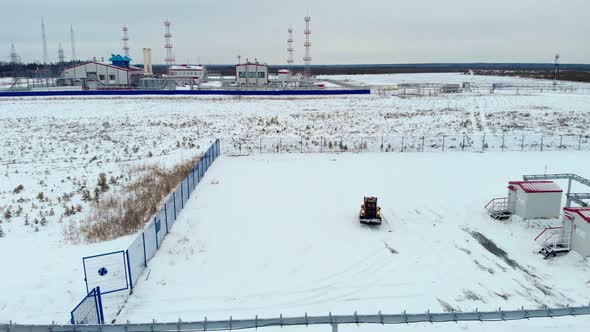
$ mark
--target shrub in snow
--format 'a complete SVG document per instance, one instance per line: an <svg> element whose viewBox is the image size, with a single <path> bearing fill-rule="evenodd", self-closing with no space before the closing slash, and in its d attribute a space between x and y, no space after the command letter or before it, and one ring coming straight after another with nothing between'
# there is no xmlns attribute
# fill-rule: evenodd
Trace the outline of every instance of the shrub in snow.
<svg viewBox="0 0 590 332"><path fill-rule="evenodd" d="M98 179L98 189L99 187L101 192L105 192L109 190L109 185L107 181L107 178L105 173L100 173Z"/></svg>
<svg viewBox="0 0 590 332"><path fill-rule="evenodd" d="M16 212L16 216L20 216L22 214L23 210L22 206L19 206Z"/></svg>
<svg viewBox="0 0 590 332"><path fill-rule="evenodd" d="M87 202L92 200L92 198L89 190L87 189L83 189L82 192L82 201L83 201Z"/></svg>
<svg viewBox="0 0 590 332"><path fill-rule="evenodd" d="M98 203L100 199L100 195L101 191L99 188L100 187L95 187L94 192L94 200L97 204Z"/></svg>
<svg viewBox="0 0 590 332"><path fill-rule="evenodd" d="M10 205L9 208L8 206L4 213L4 218L9 222L12 217L12 213Z"/></svg>
<svg viewBox="0 0 590 332"><path fill-rule="evenodd" d="M21 184L17 186L13 191L14 194L17 194L23 191L24 190L24 186Z"/></svg>
<svg viewBox="0 0 590 332"><path fill-rule="evenodd" d="M0 227L0 238L5 236L5 234L1 226Z"/></svg>
<svg viewBox="0 0 590 332"><path fill-rule="evenodd" d="M45 200L45 196L43 192L40 192L36 197L39 201L43 201Z"/></svg>
<svg viewBox="0 0 590 332"><path fill-rule="evenodd" d="M48 222L46 218L44 217L43 216L40 222L40 223L42 226L46 226Z"/></svg>

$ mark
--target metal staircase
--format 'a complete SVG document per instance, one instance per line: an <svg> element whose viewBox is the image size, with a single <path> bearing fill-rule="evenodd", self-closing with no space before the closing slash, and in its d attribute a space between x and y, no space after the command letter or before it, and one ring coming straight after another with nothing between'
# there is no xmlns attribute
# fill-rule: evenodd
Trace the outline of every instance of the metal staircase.
<svg viewBox="0 0 590 332"><path fill-rule="evenodd" d="M571 232L570 232L562 227L547 227L534 239L540 246L538 253L544 256L544 260L559 255L564 254L570 251Z"/></svg>
<svg viewBox="0 0 590 332"><path fill-rule="evenodd" d="M491 217L498 220L505 220L509 218L512 214L512 210L510 206L509 207L509 202L507 196L502 198L494 198L488 202L485 207Z"/></svg>

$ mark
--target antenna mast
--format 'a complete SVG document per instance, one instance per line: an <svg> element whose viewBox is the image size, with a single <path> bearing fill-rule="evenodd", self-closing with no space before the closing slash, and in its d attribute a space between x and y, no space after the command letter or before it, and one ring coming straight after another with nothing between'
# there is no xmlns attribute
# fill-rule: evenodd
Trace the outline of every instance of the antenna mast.
<svg viewBox="0 0 590 332"><path fill-rule="evenodd" d="M10 56L10 62L11 64L15 64L20 63L20 58L16 51L14 44L12 44L12 46Z"/></svg>
<svg viewBox="0 0 590 332"><path fill-rule="evenodd" d="M60 64L65 62L64 50L63 49L61 42L58 45L58 60Z"/></svg>
<svg viewBox="0 0 590 332"><path fill-rule="evenodd" d="M288 57L287 61L288 65L288 69L291 69L292 64L294 63L293 54L294 49L293 46L293 29L290 27L288 30L288 37L287 41L288 47L287 49L288 53Z"/></svg>
<svg viewBox="0 0 590 332"><path fill-rule="evenodd" d="M558 63L560 56L561 55L557 54L555 56L554 73L554 80L553 85L557 85L558 76L559 72L559 61Z"/></svg>
<svg viewBox="0 0 590 332"><path fill-rule="evenodd" d="M307 79L311 76L311 72L310 65L312 59L310 53L310 49L311 45L310 38L311 33L310 26L310 21L311 19L308 14L305 18L305 23L306 27L304 32L305 36L305 44L304 42L305 50L305 57L303 58L305 65L304 71L304 75Z"/></svg>
<svg viewBox="0 0 590 332"><path fill-rule="evenodd" d="M165 28L165 35L164 33L165 43L166 55L165 62L169 67L173 65L175 61L175 60L172 49L172 45L171 40L172 36L170 26L171 28L171 23L169 20L165 20L164 24Z"/></svg>

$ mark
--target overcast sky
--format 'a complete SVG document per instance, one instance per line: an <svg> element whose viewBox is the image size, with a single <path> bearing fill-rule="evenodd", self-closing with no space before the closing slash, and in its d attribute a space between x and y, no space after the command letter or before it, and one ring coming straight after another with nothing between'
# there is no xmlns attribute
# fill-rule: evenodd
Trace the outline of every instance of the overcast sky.
<svg viewBox="0 0 590 332"><path fill-rule="evenodd" d="M590 1L586 0L369 0L301 0L297 1L271 0L101 0L97 1L79 0L2 0L0 7L0 39L4 47L0 60L7 61L12 42L23 61L42 60L41 17L45 19L50 60L56 61L58 42L62 42L67 59L71 56L69 31L72 24L76 34L76 50L79 59L87 59L121 53L121 25L128 24L132 59L141 63L141 47L151 47L155 64L164 60L163 21L168 17L172 22L173 42L177 63L230 63L236 63L238 53L243 57L273 64L285 64L287 56L287 27L292 26L294 30L295 64L301 63L304 55L304 17L308 8L311 19L313 64L459 62L552 62L555 52L561 53L563 63L590 63Z"/></svg>

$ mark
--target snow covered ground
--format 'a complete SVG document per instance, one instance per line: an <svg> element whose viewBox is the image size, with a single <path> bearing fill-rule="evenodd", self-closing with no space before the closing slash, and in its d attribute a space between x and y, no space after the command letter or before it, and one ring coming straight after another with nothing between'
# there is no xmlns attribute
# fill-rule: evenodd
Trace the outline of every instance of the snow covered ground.
<svg viewBox="0 0 590 332"><path fill-rule="evenodd" d="M0 215L0 226L5 234L0 240L0 266L9 266L11 274L3 273L0 285L0 322L13 321L30 323L65 322L73 306L81 299L84 289L81 257L127 247L128 237L105 243L77 245L64 240L64 230L70 222L83 219L90 206L81 200L81 188L93 188L101 171L125 183L128 167L146 162L172 165L195 155L216 137L226 140L239 140L244 138L319 137L333 138L390 135L430 135L502 133L588 134L590 94L522 93L518 94L470 95L466 94L428 97L348 96L321 98L235 98L229 97L21 98L0 99ZM296 257L295 262L299 272L294 278L303 294L283 296L291 301L295 312L319 310L325 313L323 304L312 303L306 296L325 301L324 295L311 292L309 269L329 269L348 259L337 252L345 242L366 244L359 253L366 255L344 264L352 275L362 266L375 273L360 283L368 289L361 294L361 300L342 301L341 308L349 314L349 307L367 305L367 311L378 304L381 296L391 303L397 294L397 278L388 279L387 271L397 271L395 265L374 266L384 257L382 239L401 253L395 242L397 234L368 231L346 221L356 213L362 193L355 193L353 197L342 197L337 208L347 210L338 221L329 218L321 229L328 238L334 224L345 225L342 243L331 244L320 257L332 254L326 264L312 260L308 269L298 267L307 263ZM269 304L257 304L252 300L233 302L230 295L245 276L237 269L230 270L231 263L242 267L241 258L223 254L229 265L224 274L238 277L235 283L223 285L229 278L221 278L210 269L198 278L212 277L217 289L228 287L228 292L210 296L217 305L208 307L212 316L227 317L226 310L242 315L274 313L289 305L278 300L278 294L268 301L277 305L277 310L268 310ZM337 162L325 164L327 158L363 159L364 154L311 156L295 155L268 160L269 164L293 163L303 170L336 166ZM468 289L481 296L487 302L482 304L456 300L461 292L455 287L438 294L441 300L464 309L492 307L503 302L482 287L471 285ZM416 158L428 165L449 159L473 158L476 154L455 154L393 155L372 155L368 158ZM548 153L534 158L542 164L534 171L542 172L547 157L550 168L571 158L580 161L585 154L565 152L560 154ZM421 303L425 295L418 295L414 301L403 301L382 310L440 308L437 299ZM250 230L244 230L254 248L244 252L255 265L269 255ZM533 287L530 295L519 295L514 289L515 281L507 281L507 292L513 292L509 304L520 305L535 304L532 298L540 298ZM220 167L231 167L236 161L252 168L265 160L266 156L252 159L220 159ZM232 247L237 233L230 230L222 243L204 243L205 250L223 245L237 253L244 249ZM343 289L358 280L345 281L335 277L324 281L323 286L335 280L336 286L325 290L342 297ZM356 183L362 177L357 170L365 169L366 163L352 163L353 170L340 180L344 183ZM397 75L368 76L362 79L368 84L400 81ZM506 153L493 158L524 162L535 153L518 154ZM229 212L238 220L251 215L249 211L263 209L255 203L246 210ZM262 269L283 283L289 283L290 273ZM397 206L396 197L383 188L384 207ZM558 282L555 286L569 298L581 301L585 295L583 291L574 296ZM291 257L314 250L296 245L284 255ZM405 212L394 209L390 221L400 217L415 219L410 210ZM201 226L218 236L225 226L205 223ZM225 186L223 179L218 187L203 186L207 193L200 198L217 197L211 190ZM251 293L259 296L268 290L259 283L253 283ZM64 216L65 206L79 206L82 211L70 216ZM125 318L135 319L143 316L130 306ZM501 180L520 176L525 171L515 168ZM494 181L493 194L503 194L504 184ZM445 81L453 79L456 74L431 74ZM555 304L568 303L559 294L549 299ZM502 274L488 258L477 259ZM487 199L492 193L484 188L476 194ZM415 74L414 82L433 79ZM249 284L245 284L238 297L247 295ZM589 176L585 169L566 169ZM4 215L9 206L12 214L8 221ZM272 257L268 264L279 265L280 261ZM312 234L310 240L327 241ZM200 298L198 306L205 306L206 298ZM289 226L280 232L290 232L296 226ZM430 211L422 222L434 218ZM556 264L574 259L570 255ZM479 200L470 209L481 208ZM436 248L449 249L435 241ZM373 280L379 281L379 287L370 285ZM532 284L518 277L528 288ZM405 204L410 199L402 196L401 202ZM292 209L286 200L281 205ZM492 231L486 231L485 235L496 236ZM412 80L412 75L404 75L405 79ZM402 287L401 298L407 295ZM301 217L301 211L291 214ZM387 294L382 296L381 285ZM475 77L483 81L489 77ZM162 318L150 314L148 318ZM178 282L187 282L184 276ZM276 226L274 218L269 224ZM166 317L176 316L169 312Z"/></svg>
<svg viewBox="0 0 590 332"><path fill-rule="evenodd" d="M351 75L323 75L318 77L321 78L333 79L347 81L351 83L359 83L371 86L396 85L406 83L426 83L449 84L461 84L465 82L490 85L494 83L508 83L514 85L528 86L533 85L546 85L551 86L553 82L551 80L547 80L528 78L479 75L473 75L461 73L417 73L413 74L373 74ZM590 83L581 83L562 81L559 84L589 89Z"/></svg>
<svg viewBox="0 0 590 332"><path fill-rule="evenodd" d="M588 154L583 152L505 153L344 154L300 154L241 157L221 157L209 171L149 267L149 277L142 278L117 319L121 321L144 322L156 317L160 321L188 320L206 316L210 319L241 318L303 315L340 314L413 311L489 310L525 307L583 305L590 301L590 264L574 253L548 262L536 253L533 239L545 226L560 221L524 222L520 221L498 222L489 218L482 209L489 199L504 195L507 182L527 174L542 173L547 165L548 171L588 174ZM357 216L363 195L377 195L387 222L381 228L358 225ZM488 250L482 244L497 244L498 250Z"/></svg>

